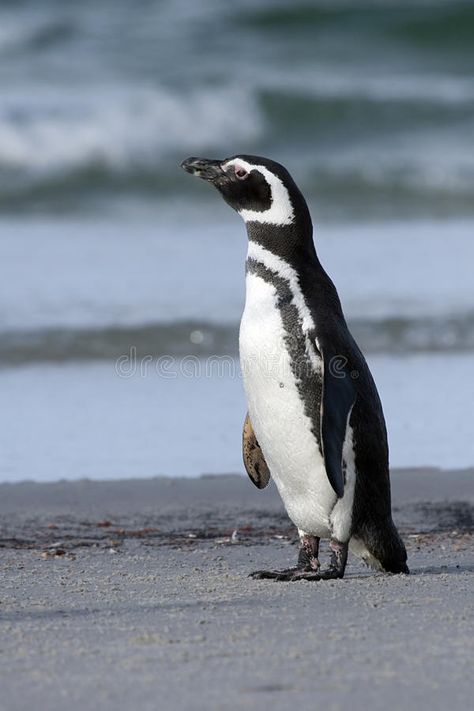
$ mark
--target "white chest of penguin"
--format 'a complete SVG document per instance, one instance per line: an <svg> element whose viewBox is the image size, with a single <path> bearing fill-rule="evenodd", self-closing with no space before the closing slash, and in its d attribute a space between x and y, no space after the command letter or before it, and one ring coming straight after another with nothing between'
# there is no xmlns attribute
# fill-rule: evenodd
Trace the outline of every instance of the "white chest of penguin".
<svg viewBox="0 0 474 711"><path fill-rule="evenodd" d="M248 272L246 278L246 300L240 328L240 357L250 419L271 473L291 519L300 530L323 538L334 532L334 515L346 497L339 502L328 480L318 443L311 429L311 419L305 414L304 403L299 393L285 338L286 334L278 302L276 287L255 273ZM290 334L293 338L304 338L303 332Z"/></svg>

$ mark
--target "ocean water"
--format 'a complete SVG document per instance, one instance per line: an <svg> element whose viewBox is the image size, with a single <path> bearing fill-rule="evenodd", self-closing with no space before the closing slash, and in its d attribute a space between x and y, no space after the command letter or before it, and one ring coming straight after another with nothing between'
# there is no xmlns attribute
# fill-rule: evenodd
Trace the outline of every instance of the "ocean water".
<svg viewBox="0 0 474 711"><path fill-rule="evenodd" d="M241 456L241 432L245 410L244 396L237 363L230 359L225 362L177 361L164 365L154 360L137 369L123 369L110 362L67 363L42 365L32 364L0 371L0 388L8 406L0 411L3 481L91 478L107 479L158 476L193 476L244 471ZM471 466L474 459L474 444L470 414L474 391L472 383L472 358L470 354L424 354L396 357L378 354L368 358L383 401L390 439L392 467L435 466L446 468Z"/></svg>
<svg viewBox="0 0 474 711"><path fill-rule="evenodd" d="M289 165L325 220L415 216L434 217L474 215L474 5L463 0L237 0L231 3L209 0L85 0L76 4L57 0L0 3L0 211L6 213L127 211L132 203L158 211L163 203L204 201L211 212L211 199L192 181L183 179L176 167L185 155L200 153L224 157L239 152L268 154Z"/></svg>
<svg viewBox="0 0 474 711"><path fill-rule="evenodd" d="M237 360L238 322L243 307L246 234L240 220L228 212L228 222L192 224L177 218L167 224L57 220L3 221L3 237L0 243L0 291L2 334L0 349L0 389L3 405L0 414L0 479L7 481L171 475L189 476L242 470L240 440L245 404ZM466 467L474 463L471 415L474 400L472 278L474 243L471 223L404 223L323 226L316 235L320 255L338 286L350 324L364 348L380 390L388 421L392 466Z"/></svg>
<svg viewBox="0 0 474 711"><path fill-rule="evenodd" d="M85 0L79 4L26 0L0 3L0 397L0 480L197 474L240 470L240 429L245 407L236 359L239 318L243 307L246 239L242 224L212 189L180 171L179 162L189 154L223 157L240 152L263 154L285 163L306 195L313 214L318 252L339 290L350 326L372 365L385 404L393 465L474 466L471 414L474 355L474 55L474 4L452 0L324 0L239 0L231 4L210 0ZM155 368L167 362L175 378Z"/></svg>

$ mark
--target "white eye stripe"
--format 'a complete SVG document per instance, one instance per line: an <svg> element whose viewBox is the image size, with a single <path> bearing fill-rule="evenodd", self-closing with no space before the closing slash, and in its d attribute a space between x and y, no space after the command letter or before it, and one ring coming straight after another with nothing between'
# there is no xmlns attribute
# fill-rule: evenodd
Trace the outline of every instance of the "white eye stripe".
<svg viewBox="0 0 474 711"><path fill-rule="evenodd" d="M221 165L222 168L226 173L229 168L234 167L235 169L239 169L246 170L248 173L254 166L250 166L250 164L239 159L234 159L230 161Z"/></svg>
<svg viewBox="0 0 474 711"><path fill-rule="evenodd" d="M271 193L271 205L269 209L265 211L258 211L242 209L239 213L245 222L256 222L277 225L288 225L292 223L294 219L294 210L287 190L282 181L273 173L264 166L251 164L239 158L229 161L221 166L225 172L231 167L244 170L249 173L253 170L258 170L265 178L270 187Z"/></svg>

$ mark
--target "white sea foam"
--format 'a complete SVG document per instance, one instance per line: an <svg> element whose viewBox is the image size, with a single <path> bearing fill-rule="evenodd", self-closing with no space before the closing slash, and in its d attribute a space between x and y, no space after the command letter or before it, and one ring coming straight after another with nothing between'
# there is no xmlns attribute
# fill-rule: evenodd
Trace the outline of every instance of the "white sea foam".
<svg viewBox="0 0 474 711"><path fill-rule="evenodd" d="M376 68L369 68L364 71L355 71L350 67L332 63L325 63L324 67L303 67L300 71L296 72L281 67L277 70L267 66L257 74L246 74L246 81L255 88L279 90L290 96L294 93L309 99L327 99L366 100L376 102L409 102L414 104L431 103L441 106L445 104L462 105L471 103L474 99L474 82L470 76L458 76L440 72L434 72L430 74L418 72L402 73L394 69L381 71Z"/></svg>
<svg viewBox="0 0 474 711"><path fill-rule="evenodd" d="M113 169L127 168L133 165L155 167L160 158L174 150L182 152L201 149L223 141L231 134L234 140L251 141L262 131L262 118L254 98L249 92L239 88L204 88L186 93L180 93L165 89L145 86L121 90L98 86L83 90L62 88L58 90L45 89L28 95L12 91L3 94L0 112L0 163L5 167L35 171L57 171L76 169L92 163L102 164ZM231 109L239 105L238 113Z"/></svg>

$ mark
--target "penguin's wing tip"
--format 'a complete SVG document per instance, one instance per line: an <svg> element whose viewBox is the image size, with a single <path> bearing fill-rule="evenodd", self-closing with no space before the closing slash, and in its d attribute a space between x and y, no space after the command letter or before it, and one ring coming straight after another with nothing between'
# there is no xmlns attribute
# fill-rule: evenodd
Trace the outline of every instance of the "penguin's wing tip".
<svg viewBox="0 0 474 711"><path fill-rule="evenodd" d="M243 437L242 441L243 449L243 459L246 470L251 480L257 488L262 489L268 485L270 478L270 472L261 449L256 438L248 413L245 419L243 430Z"/></svg>

